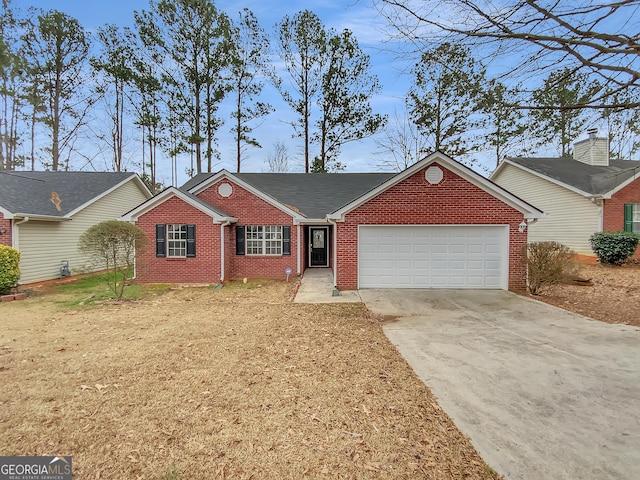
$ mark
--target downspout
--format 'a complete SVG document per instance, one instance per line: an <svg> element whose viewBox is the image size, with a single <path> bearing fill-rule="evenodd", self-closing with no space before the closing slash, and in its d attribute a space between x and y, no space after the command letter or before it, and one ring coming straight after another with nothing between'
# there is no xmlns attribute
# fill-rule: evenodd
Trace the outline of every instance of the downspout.
<svg viewBox="0 0 640 480"><path fill-rule="evenodd" d="M133 268L134 268L132 280L138 279L137 278L137 265L138 253L134 245L134 255ZM133 225L136 225L135 221L132 220L128 222Z"/></svg>
<svg viewBox="0 0 640 480"><path fill-rule="evenodd" d="M301 226L298 222L297 229L297 275L301 275L301 235L300 237L301 230Z"/></svg>
<svg viewBox="0 0 640 480"><path fill-rule="evenodd" d="M13 223L12 232L12 247L16 249L17 250L19 250L19 229L15 228L16 227L24 223L27 223L30 219L30 217L26 216L23 219L17 222Z"/></svg>
<svg viewBox="0 0 640 480"><path fill-rule="evenodd" d="M600 196L591 196L593 197L589 197L590 201L599 208L599 230L597 231L601 232L604 231L604 197Z"/></svg>
<svg viewBox="0 0 640 480"><path fill-rule="evenodd" d="M225 272L225 241L224 228L232 223L228 220L224 220L220 225L220 237L221 241L220 254L220 280L221 284L224 280Z"/></svg>
<svg viewBox="0 0 640 480"><path fill-rule="evenodd" d="M337 288L337 220L332 219L327 217L328 222L333 226L332 245L333 243L333 284L334 288Z"/></svg>

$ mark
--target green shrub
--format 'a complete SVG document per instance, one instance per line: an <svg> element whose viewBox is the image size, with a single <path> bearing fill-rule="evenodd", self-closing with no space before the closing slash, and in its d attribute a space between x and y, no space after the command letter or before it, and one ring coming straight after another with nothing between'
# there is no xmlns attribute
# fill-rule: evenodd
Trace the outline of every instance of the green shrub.
<svg viewBox="0 0 640 480"><path fill-rule="evenodd" d="M538 295L542 287L558 284L566 278L574 268L574 252L567 247L557 242L551 241L545 241L543 242L535 242L529 243L526 247L527 279L527 286L530 293L534 295Z"/></svg>
<svg viewBox="0 0 640 480"><path fill-rule="evenodd" d="M126 279L130 277L133 271L136 252L141 252L147 244L147 238L143 230L130 223L114 220L109 220L96 224L85 231L81 236L78 243L79 250L91 256L94 268L106 268L110 275L109 285L118 300L122 299L127 283Z"/></svg>
<svg viewBox="0 0 640 480"><path fill-rule="evenodd" d="M637 247L640 240L640 236L634 233L621 231L619 232L602 232L594 233L589 239L592 249L602 264L613 265L620 265L635 253Z"/></svg>
<svg viewBox="0 0 640 480"><path fill-rule="evenodd" d="M15 286L20 276L19 264L20 254L18 250L4 245L0 245L0 293L6 292Z"/></svg>

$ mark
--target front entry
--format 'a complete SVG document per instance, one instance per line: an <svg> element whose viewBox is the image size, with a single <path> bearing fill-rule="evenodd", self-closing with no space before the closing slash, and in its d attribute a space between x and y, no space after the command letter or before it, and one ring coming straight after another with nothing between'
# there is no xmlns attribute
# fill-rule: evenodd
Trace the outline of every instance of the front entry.
<svg viewBox="0 0 640 480"><path fill-rule="evenodd" d="M309 267L328 267L328 261L329 257L328 252L328 227L309 227Z"/></svg>

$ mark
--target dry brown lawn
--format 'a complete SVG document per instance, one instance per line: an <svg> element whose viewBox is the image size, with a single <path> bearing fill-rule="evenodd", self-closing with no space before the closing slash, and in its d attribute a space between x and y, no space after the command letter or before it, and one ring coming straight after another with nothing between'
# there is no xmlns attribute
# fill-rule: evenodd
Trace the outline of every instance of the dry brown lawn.
<svg viewBox="0 0 640 480"><path fill-rule="evenodd" d="M72 455L75 479L198 479L221 478L255 479L314 478L472 479L497 478L386 338L378 321L360 304L308 305L291 303L293 283L231 284L218 291L207 288L176 289L135 302L78 307L62 307L55 293L0 305L0 455Z"/></svg>

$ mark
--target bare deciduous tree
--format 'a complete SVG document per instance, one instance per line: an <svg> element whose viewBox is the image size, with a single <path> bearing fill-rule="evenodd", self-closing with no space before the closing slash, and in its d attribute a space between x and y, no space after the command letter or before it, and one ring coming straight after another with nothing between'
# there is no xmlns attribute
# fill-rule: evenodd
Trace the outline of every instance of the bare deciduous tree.
<svg viewBox="0 0 640 480"><path fill-rule="evenodd" d="M422 51L423 44L436 38L453 42L464 42L478 48L484 55L508 58L514 63L510 73L529 75L533 72L546 71L547 67L567 67L575 73L586 72L606 88L586 104L568 106L563 108L637 108L640 104L638 93L640 89L640 20L638 0L579 1L565 2L554 0L512 0L505 2L488 0L375 0L378 9L388 20L398 36L413 43ZM628 104L616 104L614 94L635 92Z"/></svg>
<svg viewBox="0 0 640 480"><path fill-rule="evenodd" d="M109 273L109 285L117 300L121 300L124 292L127 280L134 272L134 266L136 251L139 252L146 247L148 240L143 230L130 223L114 220L110 220L96 224L85 231L79 239L78 247L81 252L88 254L91 258L91 266L95 269L105 268Z"/></svg>
<svg viewBox="0 0 640 480"><path fill-rule="evenodd" d="M269 154L267 158L270 173L286 173L290 170L288 149L285 143L279 140L274 143L273 152Z"/></svg>
<svg viewBox="0 0 640 480"><path fill-rule="evenodd" d="M376 154L380 159L376 166L385 169L391 169L394 171L402 171L418 161L428 152L428 143L423 135L419 131L417 125L410 120L406 114L401 117L396 111L394 114L394 121L383 130L381 137L376 139L376 144L378 148Z"/></svg>

